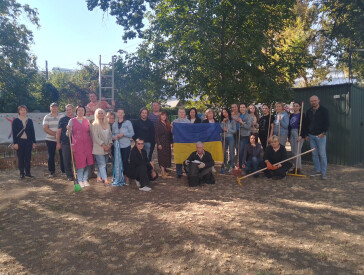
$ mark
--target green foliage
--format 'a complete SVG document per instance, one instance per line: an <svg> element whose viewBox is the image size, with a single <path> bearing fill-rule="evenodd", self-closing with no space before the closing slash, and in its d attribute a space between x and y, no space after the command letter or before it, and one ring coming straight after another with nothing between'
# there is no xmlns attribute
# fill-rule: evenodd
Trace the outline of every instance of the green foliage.
<svg viewBox="0 0 364 275"><path fill-rule="evenodd" d="M31 8L27 5L22 5L13 0L4 0L0 2L0 112L15 112L17 104L27 104L28 106L37 107L34 96L28 92L32 82L36 77L36 73L35 58L29 52L29 47L33 40L33 36L31 31L27 29L25 25L19 23L18 19L21 15L25 15L31 23L38 25L37 11Z"/></svg>
<svg viewBox="0 0 364 275"><path fill-rule="evenodd" d="M349 51L356 49L364 49L364 3L360 0L332 0L328 1L323 1L321 8L323 13L322 22L322 30L329 39L327 45L327 54L336 58L338 67L347 70L349 60ZM359 81L362 81L364 77L364 52L352 51L352 70L354 74Z"/></svg>

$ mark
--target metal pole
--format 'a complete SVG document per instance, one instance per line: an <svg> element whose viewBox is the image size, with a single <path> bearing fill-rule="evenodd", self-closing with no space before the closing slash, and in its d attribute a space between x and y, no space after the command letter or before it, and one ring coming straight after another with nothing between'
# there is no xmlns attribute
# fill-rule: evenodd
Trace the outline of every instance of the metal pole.
<svg viewBox="0 0 364 275"><path fill-rule="evenodd" d="M112 102L114 99L114 87L115 89L114 84L114 70L115 56L112 56Z"/></svg>

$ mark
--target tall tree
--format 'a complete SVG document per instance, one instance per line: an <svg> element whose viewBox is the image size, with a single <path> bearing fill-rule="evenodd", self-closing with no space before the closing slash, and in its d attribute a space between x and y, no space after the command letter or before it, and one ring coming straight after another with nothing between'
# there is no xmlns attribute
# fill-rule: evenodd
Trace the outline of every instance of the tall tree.
<svg viewBox="0 0 364 275"><path fill-rule="evenodd" d="M163 78L169 80L169 87L166 91L175 93L180 98L189 98L200 95L207 95L211 101L227 104L237 100L252 101L258 100L265 101L290 97L289 89L295 78L307 63L298 61L307 51L298 50L295 44L287 44L280 33L296 19L293 12L294 0L271 1L257 0L244 1L238 0L229 1L193 0L122 1L118 0L86 0L90 10L99 7L115 16L118 22L131 33L123 38L131 40L137 33L146 39L148 53L157 56L154 67L164 72ZM143 31L143 26L140 22L141 15L149 17L149 27ZM145 5L149 5L151 10L145 13ZM137 21L132 21L134 14Z"/></svg>
<svg viewBox="0 0 364 275"><path fill-rule="evenodd" d="M29 5L22 5L13 0L2 0L0 3L0 111L14 111L16 106L21 103L29 103L33 104L35 99L31 94L27 92L36 71L35 57L30 54L29 49L30 45L33 41L33 37L32 33L25 25L20 23L19 19L21 15L25 15L32 24L38 25L38 14L36 10L29 7Z"/></svg>

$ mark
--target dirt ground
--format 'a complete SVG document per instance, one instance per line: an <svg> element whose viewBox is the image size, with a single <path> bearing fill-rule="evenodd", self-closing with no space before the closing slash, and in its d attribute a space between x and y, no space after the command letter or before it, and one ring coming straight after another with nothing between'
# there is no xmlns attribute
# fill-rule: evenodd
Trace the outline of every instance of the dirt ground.
<svg viewBox="0 0 364 275"><path fill-rule="evenodd" d="M329 179L289 177L282 181L267 180L250 178L243 181L243 186L238 186L235 176L216 174L217 184L188 189L186 176L177 180L173 168L170 178L153 183L151 192L138 191L134 184L121 188L106 187L91 180L91 187L74 194L72 183L64 180L62 176L52 179L46 177L46 167L32 168L36 179L20 181L16 170L0 171L0 274L260 274L364 274L364 168L358 168L330 165L328 171ZM312 172L312 166L305 165L303 171Z"/></svg>

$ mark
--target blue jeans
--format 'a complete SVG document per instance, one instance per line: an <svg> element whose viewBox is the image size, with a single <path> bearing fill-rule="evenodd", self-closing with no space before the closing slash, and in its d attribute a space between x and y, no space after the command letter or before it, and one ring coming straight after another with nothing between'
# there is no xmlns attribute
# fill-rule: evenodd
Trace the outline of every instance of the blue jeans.
<svg viewBox="0 0 364 275"><path fill-rule="evenodd" d="M97 161L98 169L97 176L103 180L107 179L107 174L106 167L108 159L108 154L104 155L95 155L96 163Z"/></svg>
<svg viewBox="0 0 364 275"><path fill-rule="evenodd" d="M259 167L260 159L256 157L252 157L252 160L246 162L246 171L250 173L257 171Z"/></svg>
<svg viewBox="0 0 364 275"><path fill-rule="evenodd" d="M326 175L327 166L326 145L326 135L322 138L320 138L314 135L309 134L309 138L310 144L311 149L316 148L316 150L312 152L312 157L314 165L315 171L317 172L321 172L322 175Z"/></svg>
<svg viewBox="0 0 364 275"><path fill-rule="evenodd" d="M88 180L88 174L89 170L88 172L89 167L87 165L86 167L78 169L77 170L77 176L78 182L84 182Z"/></svg>
<svg viewBox="0 0 364 275"><path fill-rule="evenodd" d="M151 147L151 143L149 142L144 142L144 146L143 149L147 152L147 156L149 160L150 161L152 160L150 159L149 159L149 155Z"/></svg>
<svg viewBox="0 0 364 275"><path fill-rule="evenodd" d="M242 160L244 152L244 149L246 145L250 143L249 136L243 136L241 137L240 138L240 142L239 159L239 165L240 169L242 165Z"/></svg>
<svg viewBox="0 0 364 275"><path fill-rule="evenodd" d="M235 145L235 141L233 136L228 136L230 137L225 137L225 144L224 161L225 166L227 163L228 158L227 153L227 149L229 149L230 163L231 167L235 168L234 167L234 159L235 154L234 153Z"/></svg>

